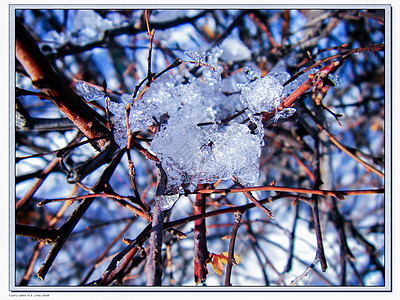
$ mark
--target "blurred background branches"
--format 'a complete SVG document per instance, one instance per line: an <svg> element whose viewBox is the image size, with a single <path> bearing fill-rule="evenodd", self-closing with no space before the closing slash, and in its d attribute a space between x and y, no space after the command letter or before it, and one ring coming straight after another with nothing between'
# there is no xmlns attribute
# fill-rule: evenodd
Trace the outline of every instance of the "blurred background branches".
<svg viewBox="0 0 400 300"><path fill-rule="evenodd" d="M48 286L111 285L143 286L149 283L178 286L188 285L281 286L384 286L385 279L385 150L385 10L206 10L59 9L16 9L15 14L16 37L15 88L15 180L16 196L15 280L17 285ZM236 178L198 185L195 191L187 189L173 206L161 211L157 222L153 219L156 196L163 195L158 159L149 146L154 136L169 119L165 114L144 130L133 132L128 148L118 148L113 135L113 115L108 112L108 101L120 103L123 97L141 97L164 74L190 74L202 81L208 68L189 56L187 51L208 52L217 46L223 51L217 63L222 69L220 90L231 97L235 114L224 116L225 123L238 118L256 133L257 127L248 118L246 108L235 105L241 91L227 79L243 77L243 68L250 67L262 76L283 71L288 72L296 86L273 113L263 113L263 146L259 159L260 177L254 186L243 186ZM75 86L79 80L98 91L95 98L86 98ZM292 116L274 123L274 112L291 106L297 110ZM156 253L153 271L147 258ZM158 280L148 280L151 273ZM150 243L156 234L157 244ZM161 226L155 234L155 224ZM213 148L211 142L203 147Z"/></svg>

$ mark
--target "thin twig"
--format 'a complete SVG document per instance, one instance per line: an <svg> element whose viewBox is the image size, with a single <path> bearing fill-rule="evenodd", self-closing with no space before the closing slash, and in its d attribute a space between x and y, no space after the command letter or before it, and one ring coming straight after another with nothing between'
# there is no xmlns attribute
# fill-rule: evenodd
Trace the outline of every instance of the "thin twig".
<svg viewBox="0 0 400 300"><path fill-rule="evenodd" d="M151 83L154 79L153 73L151 71L151 65L152 49L154 34L154 29L152 30L150 30L149 19L149 10L146 9L145 12L145 17L147 29L147 33L149 37L149 47L148 52L149 50L148 57L148 69L147 78L148 80L147 85L150 85Z"/></svg>
<svg viewBox="0 0 400 300"><path fill-rule="evenodd" d="M234 213L234 215L235 219L231 234L230 235L230 239L228 257L227 261L225 277L225 286L231 286L230 280L232 269L233 264L238 264L235 262L234 255L234 248L237 232L241 222L242 214L240 211L238 211Z"/></svg>
<svg viewBox="0 0 400 300"><path fill-rule="evenodd" d="M93 264L91 268L83 279L81 280L80 285L86 284L85 283L91 275L95 269L98 263L104 259L109 251L121 238L124 233L129 229L133 222L133 219L130 219L125 226L120 232L106 248L103 252L97 259Z"/></svg>
<svg viewBox="0 0 400 300"><path fill-rule="evenodd" d="M60 236L54 244L41 267L37 273L38 277L43 280L65 242L76 225L94 200L94 198L89 198L84 200L83 200L70 217L60 228L59 231ZM106 183L108 183L109 179L122 158L123 151L119 150L116 154L109 166L105 169L102 175L93 187L93 192L98 193L103 189Z"/></svg>
<svg viewBox="0 0 400 300"><path fill-rule="evenodd" d="M326 62L336 59L341 59L346 58L352 54L354 54L366 51L382 51L384 48L384 44L378 44L370 46L357 48L353 49L349 49L338 54L333 55L323 59L316 61L310 66L304 69L297 73L284 83L283 86L287 85L288 84L293 81L301 75L314 68Z"/></svg>
<svg viewBox="0 0 400 300"><path fill-rule="evenodd" d="M237 211L241 211L243 213L250 209L251 209L257 206L253 203L249 203L241 206L235 206L223 209L211 211L200 215L194 215L181 219L175 221L165 222L164 225L164 230L186 224L193 221L201 219L229 213L233 213ZM291 197L291 195L280 194L279 195L261 200L257 201L261 204L268 203L275 200L287 197Z"/></svg>
<svg viewBox="0 0 400 300"><path fill-rule="evenodd" d="M318 256L316 256L316 257L312 263L311 263L309 267L307 267L305 271L299 276L289 284L289 286L293 286L297 284L300 280L307 276L314 268L316 264L317 264L319 260Z"/></svg>
<svg viewBox="0 0 400 300"><path fill-rule="evenodd" d="M93 283L95 285L107 285L114 281L120 272L126 268L129 262L134 256L137 252L139 247L148 239L151 229L151 224L150 222L136 238L135 240L130 242L128 246L118 253L111 261L106 270L100 278ZM121 262L118 264L119 260Z"/></svg>
<svg viewBox="0 0 400 300"><path fill-rule="evenodd" d="M317 253L321 266L323 272L325 272L327 268L327 262L325 256L324 250L322 233L319 214L318 200L318 195L313 194L311 198L311 205L314 221L314 226L317 242ZM320 143L317 135L315 138L315 146L316 164L314 174L314 189L318 189L322 183L320 169L320 149L319 151Z"/></svg>
<svg viewBox="0 0 400 300"><path fill-rule="evenodd" d="M273 219L272 212L267 208L260 203L259 202L251 193L250 191L244 191L243 193L245 194L248 199L249 199L270 218ZM244 188L234 176L233 175L232 179L239 188Z"/></svg>
<svg viewBox="0 0 400 300"><path fill-rule="evenodd" d="M116 199L119 203L122 201L126 201L130 205L129 209L135 214L140 216L148 220L148 216L147 211L139 210L134 206L131 205L134 204L139 205L136 200L137 199L133 200L133 197L129 196L122 196L114 194L102 193L98 193L100 194L92 194L80 196L71 197L63 198L45 199L37 204L37 207L40 207L46 205L50 203L64 201L69 201L69 204L74 201L83 200L89 198L111 198ZM123 205L127 207L127 204Z"/></svg>
<svg viewBox="0 0 400 300"><path fill-rule="evenodd" d="M110 162L114 153L119 149L118 145L113 142L107 142L100 153L96 154L95 156L83 163L71 170L67 176L68 183L74 183L82 180L88 175L105 164ZM65 157L65 154L61 155Z"/></svg>
<svg viewBox="0 0 400 300"><path fill-rule="evenodd" d="M384 188L379 189L357 190L338 190L340 191L332 190L325 190L313 189L297 188L277 186L260 186L256 187L246 187L223 189L210 189L196 190L192 192L188 191L185 191L186 194L220 194L225 195L231 193L257 192L262 191L285 192L294 193L313 194L318 195L322 195L335 197L341 200L344 200L344 196L351 195L381 194L385 192Z"/></svg>
<svg viewBox="0 0 400 300"><path fill-rule="evenodd" d="M193 221L200 219L228 213L232 213L239 210L243 212L256 206L253 202L249 204L247 204L240 206L230 207L225 209L217 210L208 212L201 215L191 216L178 220L164 223L164 230L186 224ZM287 197L293 197L293 195L278 194L279 195L261 200L257 201L261 204L268 203L275 199L279 199ZM366 194L373 194L384 193L384 189L377 190L365 190ZM225 190L213 190L218 194L228 194L231 189L227 189ZM310 204L311 200L306 200L306 198L300 197L295 197L295 199L304 199L307 204ZM355 191L354 195L363 194L362 191ZM209 190L199 190L198 193L203 193L208 194L208 192L203 192ZM243 192L241 191L232 191L235 192ZM304 189L308 192L309 190ZM351 191L346 191L350 193ZM272 187L265 187L270 188ZM260 188L266 188L262 187Z"/></svg>
<svg viewBox="0 0 400 300"><path fill-rule="evenodd" d="M92 142L97 139L102 139L103 137L100 138L90 139L77 143L73 143L68 145L68 146L55 150L44 152L26 156L20 157L16 157L16 163L17 163L22 160L32 158L43 156L56 153L65 153L65 152L81 146Z"/></svg>
<svg viewBox="0 0 400 300"><path fill-rule="evenodd" d="M35 182L28 192L16 203L16 210L19 210L25 203L29 201L39 188L43 182L52 171L58 166L59 162L59 158L55 157L47 166L36 179ZM72 149L71 147L77 144L78 144L82 137L82 133L78 133L74 138L68 145L67 147L63 148L65 152L63 153L66 153Z"/></svg>
<svg viewBox="0 0 400 300"><path fill-rule="evenodd" d="M36 261L39 256L41 250L45 244L43 241L35 245L31 258L30 257L29 262L25 272L24 275L19 283L19 286L27 286L29 282L31 275L32 275L34 266Z"/></svg>
<svg viewBox="0 0 400 300"><path fill-rule="evenodd" d="M324 135L328 137L331 142L337 147L348 155L356 161L360 163L365 167L367 171L372 172L376 174L381 177L384 177L384 174L373 166L369 164L361 159L349 149L337 140L335 136L322 126L316 117L305 105L301 104L302 107L313 120L316 124L318 128Z"/></svg>

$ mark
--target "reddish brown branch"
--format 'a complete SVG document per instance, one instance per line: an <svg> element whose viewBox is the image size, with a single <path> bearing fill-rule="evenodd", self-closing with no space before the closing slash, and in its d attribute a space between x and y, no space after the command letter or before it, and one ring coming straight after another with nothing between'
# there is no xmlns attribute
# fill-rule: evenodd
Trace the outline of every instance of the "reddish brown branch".
<svg viewBox="0 0 400 300"><path fill-rule="evenodd" d="M211 217L228 213L233 213L239 211L243 213L252 208L256 207L254 203L244 205L240 206L236 206L218 210L211 211L200 215L194 215L181 219L164 223L164 230L165 230L189 223L190 222L201 219ZM294 197L293 195L285 194L279 194L279 195L261 200L257 201L261 204L267 203L277 199ZM367 190L365 194L373 194L382 193L385 191L382 189L380 190ZM299 200L304 200L309 205L311 201L307 198L296 196L298 197L293 198ZM222 193L226 194L228 190L218 190ZM353 195L363 194L362 191L355 191L358 192ZM205 191L204 189L200 191ZM374 191L374 193L371 192Z"/></svg>
<svg viewBox="0 0 400 300"><path fill-rule="evenodd" d="M342 64L346 58L353 54L354 54L366 51L379 51L384 50L384 44L378 44L367 47L363 47L354 49L350 49L341 53L316 61L313 65L303 70L295 75L283 84L284 86L297 78L297 77L311 69L320 65L323 63L334 60L314 74L309 76L308 80L303 83L293 92L287 98L282 101L277 110L277 111L281 111L286 108L291 107L297 99L311 88L324 85L323 84L324 79L328 77L328 75L334 73ZM273 118L275 114L276 110L271 111L273 112L265 113L263 117L265 121ZM340 59L340 61L336 61L333 59Z"/></svg>
<svg viewBox="0 0 400 300"><path fill-rule="evenodd" d="M128 221L126 225L122 230L113 240L106 248L103 252L97 259L87 274L81 282L81 285L83 285L88 279L91 275L95 269L97 264L104 259L109 251L121 238L124 233L129 229L133 222L133 219L132 219Z"/></svg>
<svg viewBox="0 0 400 300"><path fill-rule="evenodd" d="M209 256L209 253L207 249L206 232L206 224L205 219L194 220L194 259L194 275L196 284L200 283L203 284L205 283L207 274L208 274L206 263ZM205 213L206 207L206 200L207 196L199 194L196 196L196 200L193 206L193 215L201 215Z"/></svg>
<svg viewBox="0 0 400 300"><path fill-rule="evenodd" d="M153 215L152 225L152 229L150 235L149 245L146 260L145 270L146 276L146 286L161 286L162 282L161 278L162 276L162 260L161 251L163 231L163 226L164 212L160 206L159 201L155 201Z"/></svg>
<svg viewBox="0 0 400 300"><path fill-rule="evenodd" d="M154 200L153 213L152 226L151 230L149 244L147 254L145 267L146 279L146 285L151 286L161 286L162 282L162 261L161 250L163 239L163 224L164 218L166 213L161 206L160 200ZM167 176L165 172L162 168L160 164L158 164L157 167L159 171L158 176L158 184L156 192L156 196L162 196L166 192Z"/></svg>
<svg viewBox="0 0 400 300"><path fill-rule="evenodd" d="M110 132L105 124L105 120L86 104L62 79L49 64L45 57L39 49L37 44L33 38L20 21L16 20L15 26L16 48L16 57L30 77L32 84L53 101L56 105L89 139L93 138L104 137L104 139L92 141L92 145L98 150L102 149L106 142L106 137L110 138Z"/></svg>
<svg viewBox="0 0 400 300"><path fill-rule="evenodd" d="M385 190L383 189L355 190L344 190L340 191L330 190L308 189L302 188L296 188L276 186L261 186L257 187L244 187L240 188L218 189L210 189L196 190L192 193L187 190L187 194L221 194L225 195L231 193L237 193L263 191L285 192L294 193L311 194L331 196L338 198L343 200L345 195L354 195L377 194L383 194Z"/></svg>
<svg viewBox="0 0 400 300"><path fill-rule="evenodd" d="M130 210L136 215L138 215L142 217L142 218L149 219L149 215L148 215L147 211L140 210L136 208L137 207L131 205L131 203L136 203L134 204L140 205L140 203L137 203L136 200L133 200L133 197L116 195L117 194L98 193L100 194L92 194L80 196L71 197L63 198L45 199L37 204L38 207L40 207L47 204L55 202L66 201L74 201L83 200L89 198L109 198L116 199L116 201L126 207Z"/></svg>
<svg viewBox="0 0 400 300"><path fill-rule="evenodd" d="M252 194L250 191L244 191L243 193L245 194L247 198L251 200L255 205L269 217L272 219L273 219L272 212L267 208L260 203L259 202ZM232 177L232 179L239 188L244 188L235 177Z"/></svg>
<svg viewBox="0 0 400 300"><path fill-rule="evenodd" d="M114 281L127 267L129 263L138 251L138 249L148 238L152 227L149 223L144 230L139 234L135 240L130 242L128 246L126 247L113 258L103 275L99 279L92 283L94 285L108 285ZM120 262L117 267L117 263Z"/></svg>

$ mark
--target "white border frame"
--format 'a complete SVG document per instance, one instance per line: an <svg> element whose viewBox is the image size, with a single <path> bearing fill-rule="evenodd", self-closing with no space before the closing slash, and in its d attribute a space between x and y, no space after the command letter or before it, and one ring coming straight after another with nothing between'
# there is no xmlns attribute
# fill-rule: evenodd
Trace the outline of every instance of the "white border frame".
<svg viewBox="0 0 400 300"><path fill-rule="evenodd" d="M316 286L310 287L262 287L258 286L234 287L148 287L144 286L100 287L48 286L22 287L15 284L15 268L14 264L15 258L15 232L14 228L15 220L13 205L15 198L15 169L15 139L14 135L15 119L11 116L15 116L15 40L14 36L15 10L20 9L91 9L95 8L110 9L115 8L116 4L9 4L9 38L10 42L9 53L9 97L10 103L9 112L10 116L9 120L9 177L10 181L9 190L9 261L9 291L26 293L35 292L55 292L59 293L68 292L392 292L393 264L392 256L393 252L392 233L393 226L392 199L392 100L392 65L393 61L392 54L392 6L388 4L256 4L211 4L207 3L201 4L124 4L118 5L118 9L143 9L147 8L168 9L291 9L385 9L385 15L385 286L381 287L320 287Z"/></svg>

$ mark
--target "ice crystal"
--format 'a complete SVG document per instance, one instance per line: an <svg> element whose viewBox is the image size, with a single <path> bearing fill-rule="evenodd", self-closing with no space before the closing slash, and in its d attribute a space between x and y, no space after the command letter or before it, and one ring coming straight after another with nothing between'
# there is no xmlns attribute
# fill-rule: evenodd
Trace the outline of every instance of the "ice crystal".
<svg viewBox="0 0 400 300"><path fill-rule="evenodd" d="M284 87L282 94L285 98L286 97L292 93L294 91L302 84L306 81L308 80L310 74L313 74L317 72L317 69L313 68L302 74L294 80L292 81Z"/></svg>
<svg viewBox="0 0 400 300"><path fill-rule="evenodd" d="M206 54L205 52L199 53L195 50L191 50L189 51L185 51L185 54L190 57L190 58L194 60L194 61L197 65L201 66L206 64Z"/></svg>
<svg viewBox="0 0 400 300"><path fill-rule="evenodd" d="M247 66L246 65L243 69L243 73L245 74L246 78L246 79L248 83L254 81L260 77L260 73L259 72L254 70Z"/></svg>
<svg viewBox="0 0 400 300"><path fill-rule="evenodd" d="M242 99L252 113L267 112L272 112L280 104L283 87L276 78L270 75L265 76L249 82L242 87L241 93Z"/></svg>
<svg viewBox="0 0 400 300"><path fill-rule="evenodd" d="M228 179L235 176L245 184L254 183L258 178L258 161L261 150L261 142L259 136L252 134L246 125L236 123L220 128L213 126L209 128L198 126L190 119L186 119L169 123L169 124L156 134L151 145L151 149L162 162L162 166L168 177L168 188L173 189L183 184L187 186L190 190L194 190L199 183L215 183L217 180Z"/></svg>
<svg viewBox="0 0 400 300"><path fill-rule="evenodd" d="M74 44L83 46L88 43L93 42L100 39L105 30L111 29L117 27L115 26L121 24L114 24L114 22L106 18L101 17L99 14L94 11L90 10L70 10L71 17L67 18L67 34L63 33L64 32L59 33L55 31L51 31L46 35L45 40L52 43L57 47L68 42Z"/></svg>
<svg viewBox="0 0 400 300"><path fill-rule="evenodd" d="M238 86L241 91L241 100L248 108L251 114L266 112L271 112L275 111L274 122L276 122L281 118L287 118L294 114L296 110L295 108L285 108L279 112L278 108L284 96L288 95L288 89L283 87L283 85L291 76L286 72L272 72L263 77L260 77L259 73L248 67L244 67L243 72L246 76L247 83L243 84L239 84ZM289 87L290 91L297 86L298 82L296 82L291 86Z"/></svg>
<svg viewBox="0 0 400 300"><path fill-rule="evenodd" d="M238 61L243 61L250 60L251 58L251 52L247 46L238 38L232 37L228 37L222 42L221 47L224 51L222 56L225 61L233 62Z"/></svg>
<svg viewBox="0 0 400 300"><path fill-rule="evenodd" d="M83 81L78 81L75 86L78 92L83 96L86 101L91 101L105 96L104 92L95 87L90 85Z"/></svg>
<svg viewBox="0 0 400 300"><path fill-rule="evenodd" d="M293 115L296 111L296 109L294 108L285 108L282 110L277 112L274 117L274 121L275 123L281 118L287 118Z"/></svg>
<svg viewBox="0 0 400 300"><path fill-rule="evenodd" d="M117 103L110 100L108 108L113 115L112 121L114 126L113 132L115 141L119 146L121 148L125 147L127 143L127 102ZM133 132L143 130L152 125L154 121L147 111L143 109L138 108L139 105L135 105L130 109L129 120L129 129Z"/></svg>
<svg viewBox="0 0 400 300"><path fill-rule="evenodd" d="M176 203L180 196L179 194L174 194L172 195L161 195L154 197L154 200L158 202L161 210L164 211L166 211L172 208L175 203Z"/></svg>
<svg viewBox="0 0 400 300"><path fill-rule="evenodd" d="M328 77L332 82L335 86L337 89L340 85L340 77L336 74L329 74Z"/></svg>
<svg viewBox="0 0 400 300"><path fill-rule="evenodd" d="M204 79L210 81L211 84L220 84L221 78L222 66L218 65L218 60L224 51L218 47L214 47L211 51L199 53L194 50L189 51L185 51L186 55L193 59L196 64L201 67L205 67L203 75Z"/></svg>

